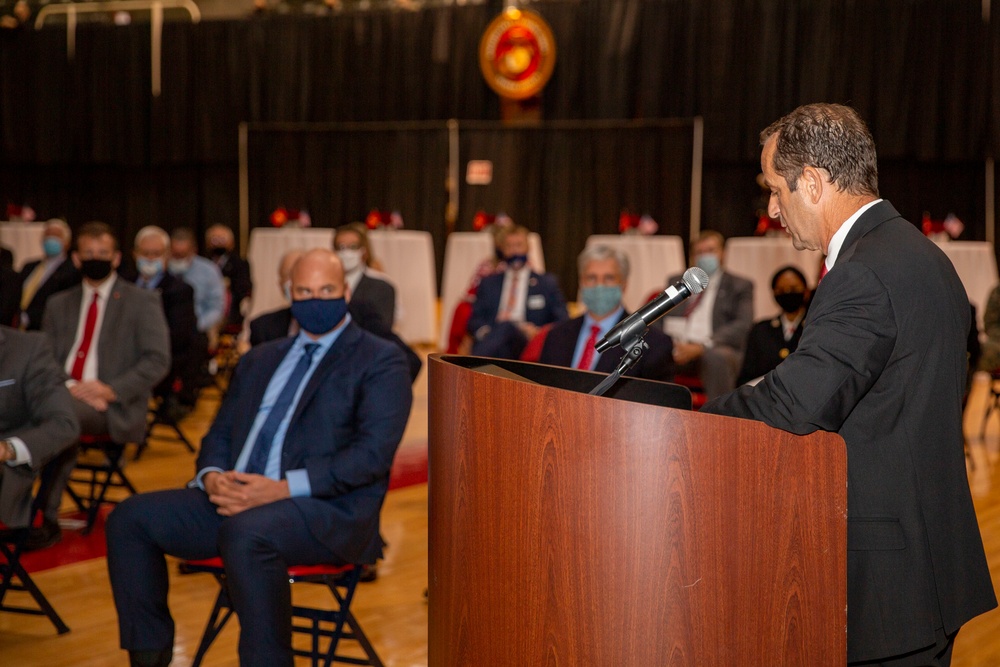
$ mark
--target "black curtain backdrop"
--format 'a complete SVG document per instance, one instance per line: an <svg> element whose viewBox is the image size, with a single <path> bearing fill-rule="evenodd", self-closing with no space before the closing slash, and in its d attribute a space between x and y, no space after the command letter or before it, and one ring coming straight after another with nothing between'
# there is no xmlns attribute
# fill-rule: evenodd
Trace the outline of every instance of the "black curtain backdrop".
<svg viewBox="0 0 1000 667"><path fill-rule="evenodd" d="M445 185L448 172L448 131L446 123L412 123L392 129L365 124L353 126L293 125L250 125L248 133L248 167L251 227L266 226L272 211L278 207L308 210L313 227L336 227L350 222L363 221L372 209L398 211L407 229L427 230L433 234L439 277L446 237L445 212L448 199Z"/></svg>
<svg viewBox="0 0 1000 667"><path fill-rule="evenodd" d="M0 46L0 203L31 204L42 218L64 214L74 227L91 218L103 219L120 228L127 248L133 231L146 224L206 226L216 222L237 223L238 123L330 123L387 121L498 120L500 105L479 74L477 52L480 35L503 3L345 14L322 18L279 16L164 26L161 96L151 96L149 25L137 20L127 27L80 23L75 58L68 60L64 26L1 32ZM984 238L983 161L1000 150L1000 83L992 65L1000 50L1000 19L983 21L981 0L580 0L531 3L551 23L559 50L555 73L540 102L544 120L705 118L703 224L733 236L751 234L757 201L758 131L774 119L805 101L850 103L868 120L880 151L883 191L911 219L954 212L968 224L963 238ZM415 212L404 214L407 226L443 234L442 210L435 198L441 178L432 156L420 156L415 168L425 169L428 192L402 195ZM339 193L334 181L326 194L310 192L312 213L331 223L356 216L365 194ZM586 231L608 223L596 210L593 217L556 230L566 248L581 248ZM384 148L343 140L337 154L345 168ZM571 165L577 148L571 140L547 139L546 161ZM536 204L541 214L557 208L558 192L548 192Z"/></svg>

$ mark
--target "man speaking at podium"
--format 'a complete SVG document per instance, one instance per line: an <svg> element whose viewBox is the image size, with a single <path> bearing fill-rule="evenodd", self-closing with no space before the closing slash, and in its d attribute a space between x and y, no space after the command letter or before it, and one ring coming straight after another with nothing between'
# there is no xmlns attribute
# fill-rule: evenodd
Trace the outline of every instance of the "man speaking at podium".
<svg viewBox="0 0 1000 667"><path fill-rule="evenodd" d="M755 387L744 387L708 403L702 411L758 420L798 435L821 430L838 432L846 440L848 468L847 590L847 661L852 664L911 665L949 665L955 636L963 623L997 605L970 494L962 447L962 400L966 369L966 341L970 315L966 293L948 257L878 195L876 150L868 129L853 109L838 105L817 104L800 107L762 131L762 169L770 194L768 214L781 220L797 249L824 250L828 272L814 294L798 349Z"/></svg>

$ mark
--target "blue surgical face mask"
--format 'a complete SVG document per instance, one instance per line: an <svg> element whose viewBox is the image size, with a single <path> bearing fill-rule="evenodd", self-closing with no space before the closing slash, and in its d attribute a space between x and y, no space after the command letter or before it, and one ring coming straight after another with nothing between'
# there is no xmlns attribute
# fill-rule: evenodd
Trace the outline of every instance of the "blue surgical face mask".
<svg viewBox="0 0 1000 667"><path fill-rule="evenodd" d="M587 309L590 314L595 317L602 317L612 312L620 305L622 298L622 290L621 286L616 285L612 286L600 286L586 287L581 289L581 298Z"/></svg>
<svg viewBox="0 0 1000 667"><path fill-rule="evenodd" d="M291 313L302 329L309 333L318 335L327 333L334 329L344 318L347 312L347 303L345 297L334 299L321 299L315 298L292 301L291 306Z"/></svg>
<svg viewBox="0 0 1000 667"><path fill-rule="evenodd" d="M514 255L511 255L504 257L508 265L513 268L519 268L524 266L528 259L527 254L518 254Z"/></svg>
<svg viewBox="0 0 1000 667"><path fill-rule="evenodd" d="M700 268L710 275L714 274L720 267L720 261L718 255L707 253L698 256L696 260L696 266Z"/></svg>
<svg viewBox="0 0 1000 667"><path fill-rule="evenodd" d="M46 257L50 258L59 256L64 250L62 241L60 239L53 237L46 237L43 241L43 251Z"/></svg>
<svg viewBox="0 0 1000 667"><path fill-rule="evenodd" d="M142 276L148 279L153 277L164 270L164 263L162 259L150 259L143 257L136 258L136 265L137 269Z"/></svg>

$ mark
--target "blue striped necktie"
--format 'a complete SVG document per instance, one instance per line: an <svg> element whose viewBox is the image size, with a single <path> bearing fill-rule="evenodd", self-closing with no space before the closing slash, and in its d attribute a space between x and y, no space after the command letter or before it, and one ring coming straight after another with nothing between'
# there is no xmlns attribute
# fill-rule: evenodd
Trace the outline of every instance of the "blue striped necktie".
<svg viewBox="0 0 1000 667"><path fill-rule="evenodd" d="M319 348L319 344L311 343L305 345L301 356L258 433L246 465L246 472L251 473L264 474L274 437L282 420L286 415L301 383L311 364L311 359L315 351Z"/></svg>

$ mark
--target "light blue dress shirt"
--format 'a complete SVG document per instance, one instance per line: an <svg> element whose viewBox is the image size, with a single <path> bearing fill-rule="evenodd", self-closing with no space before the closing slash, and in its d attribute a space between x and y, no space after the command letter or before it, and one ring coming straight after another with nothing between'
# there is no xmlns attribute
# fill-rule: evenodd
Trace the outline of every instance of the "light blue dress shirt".
<svg viewBox="0 0 1000 667"><path fill-rule="evenodd" d="M271 377L259 408L235 466L236 471L244 472L255 441L270 411L304 352L305 344L316 343L320 346L312 356L310 367L303 378L285 416L280 423L274 437L264 473L266 477L276 480L281 480L281 460L284 438L303 392L319 364L351 320L350 315L346 315L343 325L316 340L310 339L305 332L300 332L296 337L292 346ZM306 469L286 470L285 475L291 497L311 496L311 487ZM202 479L207 472L223 470L213 467L199 471L195 484L203 489Z"/></svg>
<svg viewBox="0 0 1000 667"><path fill-rule="evenodd" d="M623 307L619 306L615 311L598 322L591 316L589 312L584 316L584 320L579 334L574 353L571 366L573 368L577 368L584 351L585 345L591 334L591 328L594 324L599 326L598 340L604 337L619 320L624 311ZM595 350L589 370L593 370L596 366L600 357L601 353Z"/></svg>
<svg viewBox="0 0 1000 667"><path fill-rule="evenodd" d="M191 266L180 276L194 289L195 309L198 331L204 333L221 321L225 310L225 288L221 272L214 262L203 257L196 255L192 259Z"/></svg>

